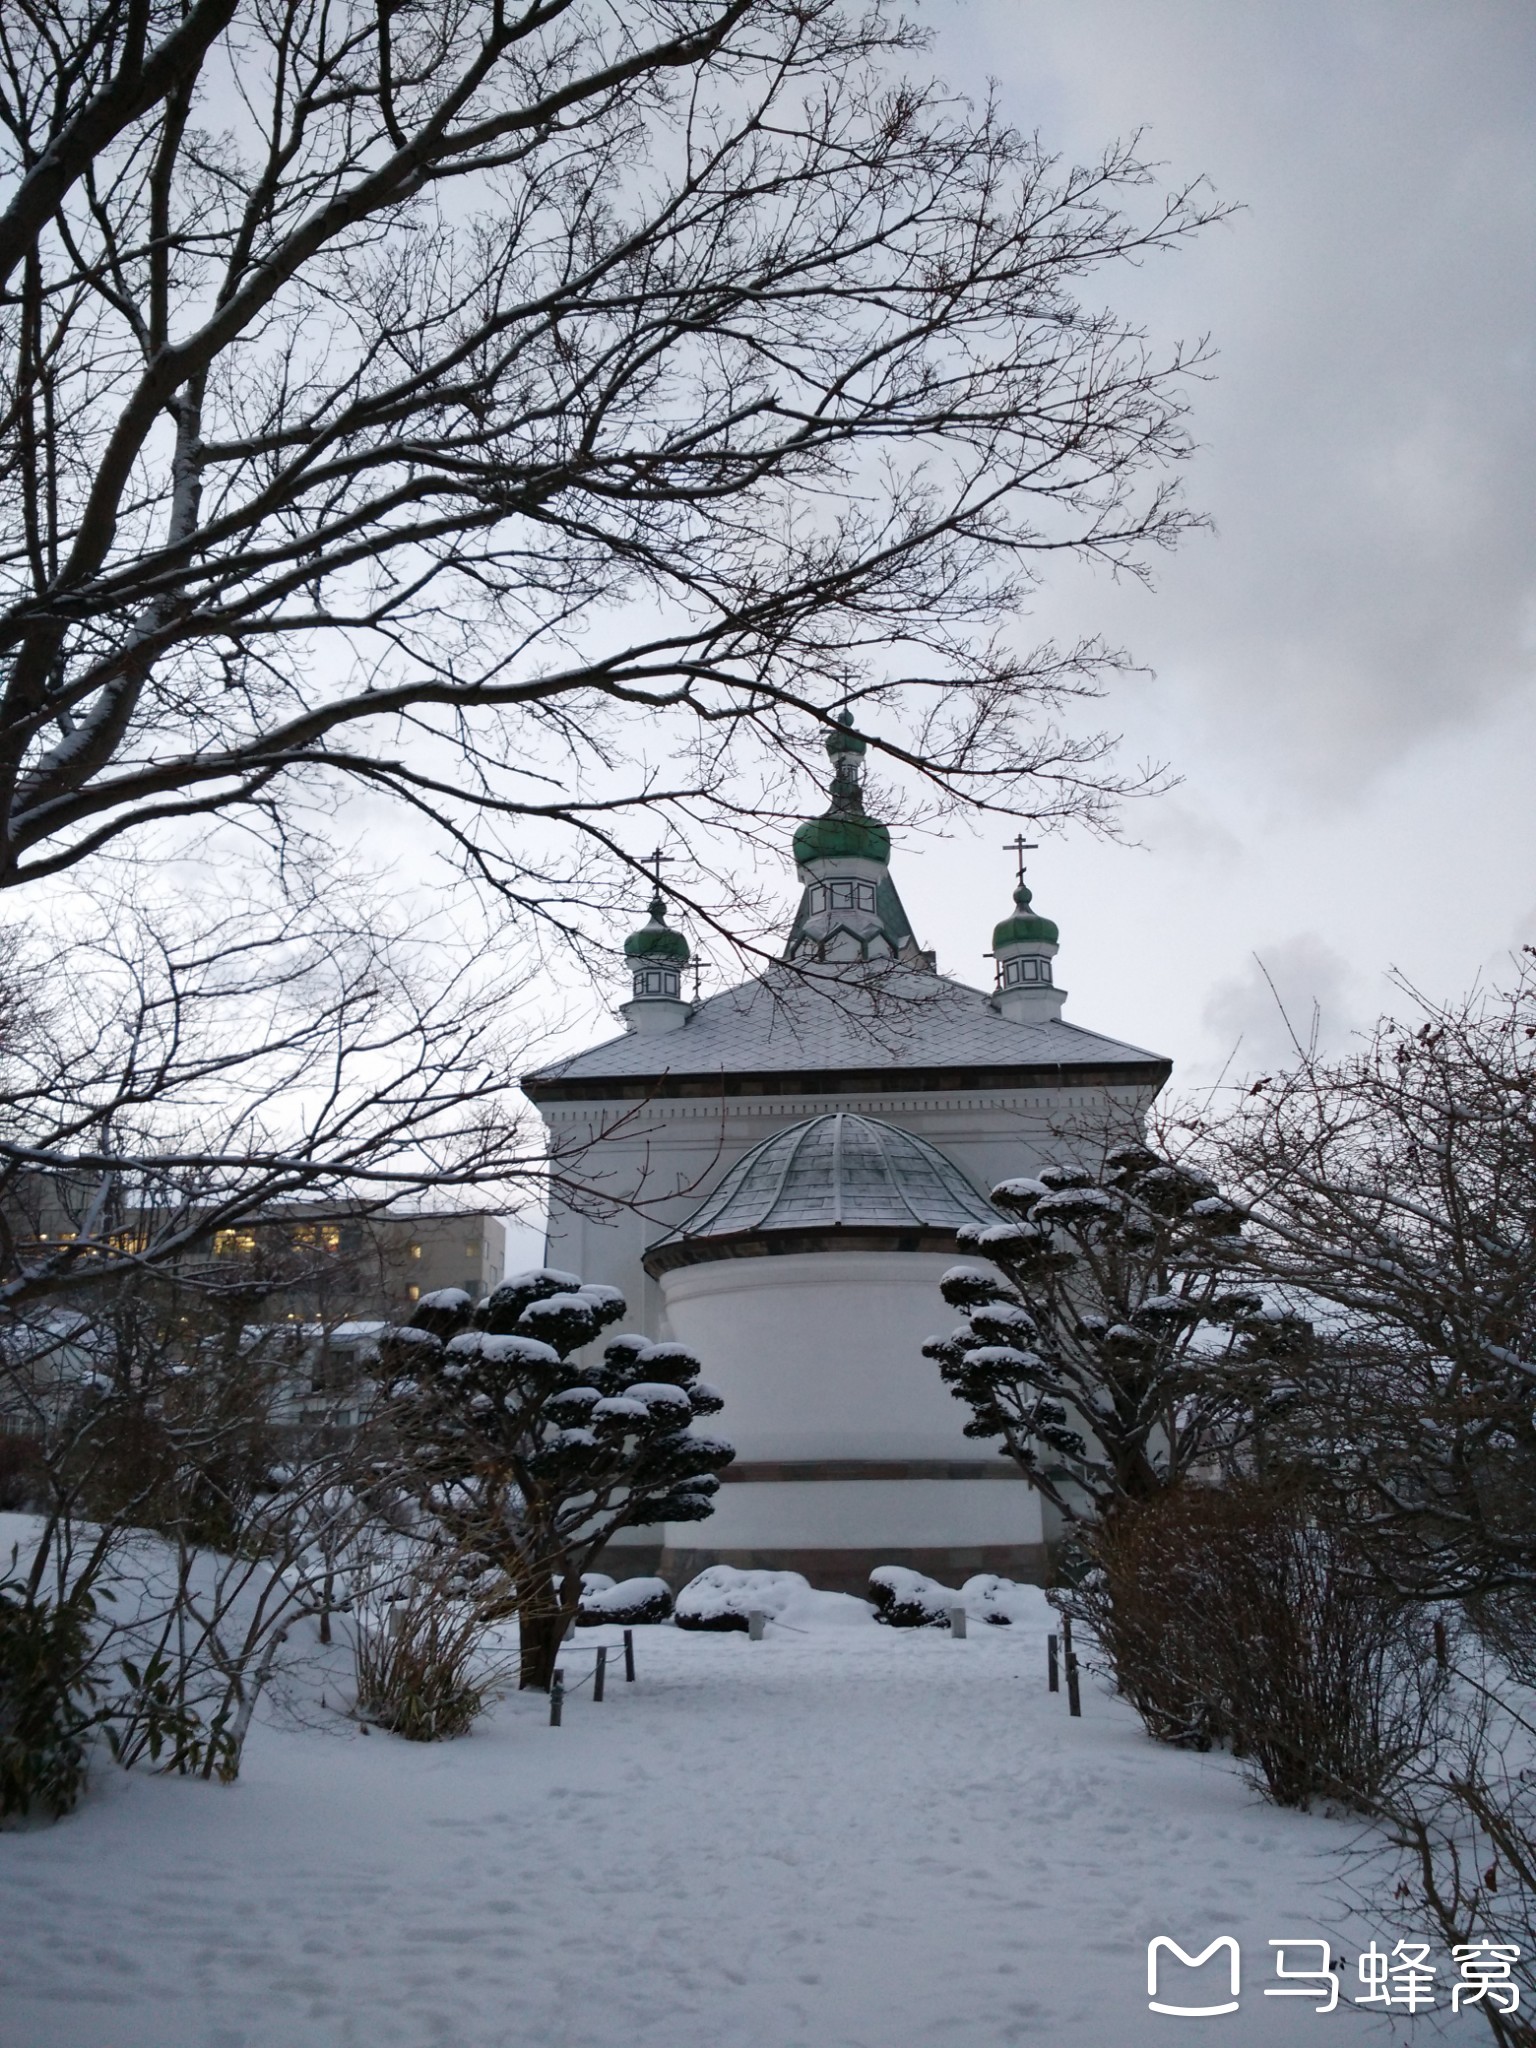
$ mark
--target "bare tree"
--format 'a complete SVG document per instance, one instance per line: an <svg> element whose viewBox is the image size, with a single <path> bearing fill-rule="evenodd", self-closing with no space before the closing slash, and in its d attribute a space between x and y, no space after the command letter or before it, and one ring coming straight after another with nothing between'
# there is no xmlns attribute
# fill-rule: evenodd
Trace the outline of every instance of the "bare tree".
<svg viewBox="0 0 1536 2048"><path fill-rule="evenodd" d="M1257 1080L1231 1113L1205 1129L1212 1157L1248 1206L1256 1270L1315 1320L1320 1345L1273 1450L1301 1467L1368 1543L1378 1570L1406 1595L1434 1599L1493 1596L1536 1583L1536 960L1528 949L1510 986L1449 1005L1420 1001L1417 1027L1386 1018L1358 1050L1336 1060L1305 1049L1289 1069Z"/></svg>
<svg viewBox="0 0 1536 2048"><path fill-rule="evenodd" d="M633 864L625 836L637 812L660 811L680 831L761 817L779 774L852 702L877 747L941 797L1055 815L1096 813L1119 787L1099 738L1069 736L1054 718L1110 658L1096 645L1020 653L1003 633L1045 562L1066 552L1137 572L1188 525L1166 472L1186 454L1182 394L1201 353L1163 352L1084 294L1104 270L1181 243L1220 210L1194 186L1160 192L1133 144L1065 170L1000 119L901 71L923 40L892 16L821 0L476 0L435 10L214 0L34 0L0 21L0 121L10 185L0 218L0 337L7 390L0 422L0 887L46 879L169 820L236 814L262 832L336 780L391 795L445 830L471 871L566 928L596 887L583 859Z"/></svg>
<svg viewBox="0 0 1536 2048"><path fill-rule="evenodd" d="M510 980L452 967L355 890L324 892L290 883L285 900L264 906L231 890L211 910L109 897L91 912L72 901L66 931L34 934L22 951L47 991L0 1048L0 1305L17 1314L49 1299L82 1308L129 1277L168 1265L214 1300L243 1296L252 1315L275 1284L208 1255L216 1233L287 1203L316 1220L339 1213L355 1218L430 1196L448 1205L490 1182L511 1202L537 1165L510 1093L522 1049Z"/></svg>

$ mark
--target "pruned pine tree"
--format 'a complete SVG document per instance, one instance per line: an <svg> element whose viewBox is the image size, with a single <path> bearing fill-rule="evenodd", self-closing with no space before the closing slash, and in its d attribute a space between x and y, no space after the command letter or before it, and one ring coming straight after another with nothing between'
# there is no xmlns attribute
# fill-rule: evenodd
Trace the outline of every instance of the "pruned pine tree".
<svg viewBox="0 0 1536 2048"><path fill-rule="evenodd" d="M1274 1370L1308 1338L1305 1323L1268 1312L1256 1291L1233 1284L1248 1262L1240 1212L1209 1180L1134 1143L1109 1152L1101 1177L1077 1166L1048 1166L1038 1178L1008 1179L992 1191L993 1203L1017 1221L962 1230L959 1240L984 1253L996 1270L957 1265L942 1280L944 1298L967 1318L955 1331L924 1346L956 1397L972 1409L967 1436L1000 1439L1000 1449L1071 1525L1101 1518L1125 1502L1149 1499L1191 1472L1231 1461L1266 1409Z"/></svg>
<svg viewBox="0 0 1536 2048"><path fill-rule="evenodd" d="M402 1476L474 1583L501 1582L505 1605L520 1617L520 1685L548 1688L563 1635L578 1609L582 1576L612 1537L625 1526L703 1520L711 1513L719 1472L736 1455L728 1443L692 1432L694 1419L720 1411L721 1398L699 1378L699 1361L685 1348L626 1333L608 1342L600 1361L573 1358L624 1315L627 1304L616 1290L542 1268L514 1276L474 1308L462 1290L445 1290L422 1297L409 1324L389 1332L384 1347L390 1406L402 1452Z"/></svg>

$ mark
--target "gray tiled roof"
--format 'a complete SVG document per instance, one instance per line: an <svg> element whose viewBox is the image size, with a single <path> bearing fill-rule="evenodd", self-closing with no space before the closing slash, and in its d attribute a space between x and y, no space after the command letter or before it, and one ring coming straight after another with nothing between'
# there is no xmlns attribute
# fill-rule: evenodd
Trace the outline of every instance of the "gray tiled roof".
<svg viewBox="0 0 1536 2048"><path fill-rule="evenodd" d="M920 1228L953 1232L966 1224L994 1225L999 1217L953 1162L928 1141L874 1118L838 1112L803 1120L771 1135L736 1163L698 1209L669 1236L674 1240L831 1228Z"/></svg>
<svg viewBox="0 0 1536 2048"><path fill-rule="evenodd" d="M984 993L936 973L907 967L798 973L775 967L762 977L704 1000L681 1028L660 1035L624 1034L524 1077L533 1094L547 1084L687 1076L917 1069L1082 1067L1164 1064L1161 1056L1062 1021L1015 1023L1001 1016Z"/></svg>

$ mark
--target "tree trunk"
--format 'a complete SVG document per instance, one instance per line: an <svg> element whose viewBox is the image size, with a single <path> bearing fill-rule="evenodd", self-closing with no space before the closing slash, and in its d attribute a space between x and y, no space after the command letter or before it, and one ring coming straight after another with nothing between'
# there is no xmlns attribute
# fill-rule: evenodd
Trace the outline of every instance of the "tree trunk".
<svg viewBox="0 0 1536 2048"><path fill-rule="evenodd" d="M529 1588L528 1595L519 1602L520 1663L519 1688L548 1691L569 1617L550 1577L546 1576Z"/></svg>

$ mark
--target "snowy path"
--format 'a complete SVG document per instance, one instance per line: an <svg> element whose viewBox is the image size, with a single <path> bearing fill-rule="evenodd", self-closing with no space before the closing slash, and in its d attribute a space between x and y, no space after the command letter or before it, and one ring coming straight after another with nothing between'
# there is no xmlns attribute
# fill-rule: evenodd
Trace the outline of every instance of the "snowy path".
<svg viewBox="0 0 1536 2048"><path fill-rule="evenodd" d="M57 1828L0 1836L0 2043L7 2048L735 2048L990 2048L1021 2041L1070 2048L1139 2048L1139 2043L1389 2041L1382 2019L1345 2006L1323 2019L1304 2001L1263 1998L1271 1936L1329 1933L1352 1954L1374 1930L1339 1909L1343 1824L1264 1808L1222 1760L1160 1751L1092 1684L1079 1723L1044 1688L1042 1628L976 1629L967 1642L858 1624L768 1639L642 1634L640 1683L573 1699L557 1732L534 1697L508 1699L468 1740L429 1749L351 1730L259 1729L235 1789L110 1776L81 1812ZM1229 1931L1244 1947L1242 2011L1216 2022L1159 2018L1146 2010L1145 1943L1164 1931L1192 1950ZM1434 2014L1415 2027L1416 2040L1488 2038L1477 2018Z"/></svg>

